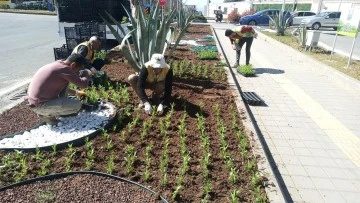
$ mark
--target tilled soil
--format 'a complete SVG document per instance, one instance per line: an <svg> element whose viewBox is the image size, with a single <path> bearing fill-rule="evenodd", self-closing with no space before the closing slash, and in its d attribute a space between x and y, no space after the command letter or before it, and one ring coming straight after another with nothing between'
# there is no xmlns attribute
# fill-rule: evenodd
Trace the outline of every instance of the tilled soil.
<svg viewBox="0 0 360 203"><path fill-rule="evenodd" d="M53 203L76 202L85 202L89 203L94 202L125 203L151 203L162 202L159 196L151 193L150 191L136 185L111 178L90 174L77 174L75 175L71 175L61 178L57 178L53 180L44 180L12 188L1 192L0 198L0 202L42 202Z"/></svg>
<svg viewBox="0 0 360 203"><path fill-rule="evenodd" d="M126 86L130 94L130 101L122 104L117 108L125 109L130 106L132 114L128 117L119 119L118 124L108 131L109 138L105 139L104 133L89 141L94 151L94 161L91 166L90 170L108 172L110 154L114 155L114 168L112 174L141 183L149 187L171 202L200 202L205 198L204 187L205 189L204 169L201 165L203 158L202 141L198 127L198 115L203 115L205 119L206 134L209 138L209 151L211 155L208 176L211 187L207 201L212 202L230 202L230 192L238 191L237 196L240 202L255 202L254 184L262 187L263 181L252 181L252 177L255 171L248 169L253 159L249 143L240 143L237 136L242 133L235 129L243 129L241 121L243 115L237 112L233 97L222 68L215 65L213 60L198 60L196 53L192 52L189 47L179 47L170 59L171 64L175 72L173 84L172 99L174 106L174 112L170 119L169 127L165 128L166 135L161 134L164 123L165 115L152 117L137 108L138 99L134 92L127 82L127 77L135 71L125 62L112 63L103 68L111 80ZM0 171L0 187L21 180L38 177L46 160L50 160L50 165L45 168L46 174L65 172L66 168L66 161L70 154L73 154L70 171L84 171L90 150L87 146L74 147L74 152L70 153L68 148L54 153L42 151L40 160L35 153L26 153L22 155L0 151L1 165L6 165ZM186 147L190 156L189 169L183 176L182 186L178 195L174 195L183 163L180 147L181 140L179 132L180 119L186 112ZM229 170L222 156L220 135L217 127L219 123L215 111L215 106L219 106L220 117L225 127L225 134L227 159L232 161L233 165L236 169L236 183L229 183ZM201 38L211 33L210 26L191 26L185 36L190 39ZM126 171L127 167L128 154L127 149L131 146L137 151L133 169ZM164 173L161 169L165 146L168 150L168 165L165 171L168 182L164 183ZM24 124L34 118L28 112L19 118ZM147 133L143 134L144 123L151 121L152 125ZM25 157L27 170L23 170L20 164L21 156ZM1 125L11 125L0 114ZM176 65L188 61L186 67L175 69ZM146 149L148 146L153 146L148 158L146 158ZM240 154L240 145L246 146L245 154ZM98 191L105 190L109 187L99 185ZM148 180L143 176L147 170L150 174ZM107 148L110 139L112 146L111 150ZM150 157L150 165L146 168L146 162ZM19 125L16 130L24 130ZM136 117L138 117L137 123L133 123ZM13 114L15 118L21 114ZM11 119L11 114L6 115ZM2 133L8 134L9 130ZM169 113L169 107L165 113ZM115 58L116 53L112 53ZM261 188L261 193L265 192Z"/></svg>

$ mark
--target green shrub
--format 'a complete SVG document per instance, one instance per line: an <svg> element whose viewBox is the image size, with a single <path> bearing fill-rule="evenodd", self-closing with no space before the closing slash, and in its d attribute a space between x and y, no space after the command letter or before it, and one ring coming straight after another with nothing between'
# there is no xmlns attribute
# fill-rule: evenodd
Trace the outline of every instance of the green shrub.
<svg viewBox="0 0 360 203"><path fill-rule="evenodd" d="M94 58L97 59L101 59L105 60L106 56L107 53L104 51L96 51L95 54Z"/></svg>
<svg viewBox="0 0 360 203"><path fill-rule="evenodd" d="M217 59L217 52L209 51L201 51L198 53L198 57L203 60L208 59Z"/></svg>
<svg viewBox="0 0 360 203"><path fill-rule="evenodd" d="M245 76L253 76L255 75L255 71L252 67L252 65L248 64L250 65L241 65L237 67L237 71L241 74Z"/></svg>

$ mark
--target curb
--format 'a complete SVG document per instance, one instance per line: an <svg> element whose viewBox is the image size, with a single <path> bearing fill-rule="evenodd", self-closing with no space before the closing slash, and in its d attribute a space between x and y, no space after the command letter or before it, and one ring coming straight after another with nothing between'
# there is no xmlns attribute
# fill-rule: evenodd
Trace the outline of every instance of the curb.
<svg viewBox="0 0 360 203"><path fill-rule="evenodd" d="M56 12L52 13L48 12L50 13L43 12L37 13L39 12L28 12L25 10L10 10L0 9L0 13L9 13L24 14L40 15L56 16L57 16L57 13Z"/></svg>
<svg viewBox="0 0 360 203"><path fill-rule="evenodd" d="M241 95L242 91L240 86L237 81L236 74L232 69L228 67L224 67L227 73L229 86L232 91L239 114L245 117L241 119L245 127L245 132L251 142L252 150L253 154L257 157L258 164L258 169L264 177L265 176L268 180L268 184L265 188L268 200L271 202L283 203L287 202L285 198L288 194L288 191L283 191L280 185L282 179L280 174L275 175L276 166L275 162L271 161L272 155L268 149L267 145L262 136L260 131L257 127L256 121L250 109L246 103L243 99ZM221 59L226 61L226 63L229 63L224 53L214 28L212 26L212 32L216 39L216 44L221 55Z"/></svg>
<svg viewBox="0 0 360 203"><path fill-rule="evenodd" d="M297 55L304 59L304 60L309 61L313 64L315 64L313 66L309 67L312 71L325 75L332 81L340 85L345 89L350 90L348 91L360 92L360 81L357 80L321 62L305 54L298 51L293 48L282 43L264 34L260 31L258 31L258 38L264 40L269 43L277 47L293 53L295 55Z"/></svg>
<svg viewBox="0 0 360 203"><path fill-rule="evenodd" d="M332 51L332 47L325 44L319 41L318 44L318 46L328 51ZM349 58L350 54L349 56L349 53L344 52L337 49L334 49L334 53L336 53L342 56ZM360 60L360 56L354 55L353 53L352 57L352 61L355 60Z"/></svg>
<svg viewBox="0 0 360 203"><path fill-rule="evenodd" d="M13 86L13 87L1 92L0 93L0 101L3 101L9 104L5 105L7 106L0 107L0 114L7 110L12 108L17 105L23 101L25 97L21 97L15 100L12 99L13 96L16 96L16 94L21 93L21 90L25 90L26 86L30 83L31 79L28 79L23 82ZM6 102L7 101L9 102Z"/></svg>

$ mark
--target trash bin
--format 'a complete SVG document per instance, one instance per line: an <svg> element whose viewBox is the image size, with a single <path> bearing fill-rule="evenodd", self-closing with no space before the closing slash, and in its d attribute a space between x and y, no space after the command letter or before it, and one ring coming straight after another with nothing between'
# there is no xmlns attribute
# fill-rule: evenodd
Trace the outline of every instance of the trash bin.
<svg viewBox="0 0 360 203"><path fill-rule="evenodd" d="M311 47L317 47L319 41L320 35L321 32L319 31L308 31L307 34L306 46Z"/></svg>

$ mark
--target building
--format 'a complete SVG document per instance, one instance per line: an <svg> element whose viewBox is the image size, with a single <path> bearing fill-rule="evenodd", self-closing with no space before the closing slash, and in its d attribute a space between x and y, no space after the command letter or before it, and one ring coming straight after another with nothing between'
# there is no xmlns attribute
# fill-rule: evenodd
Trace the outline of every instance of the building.
<svg viewBox="0 0 360 203"><path fill-rule="evenodd" d="M215 17L214 10L216 10L220 7L223 13L223 18L227 19L227 14L236 9L239 14L247 10L253 9L256 5L269 4L283 4L284 0L247 0L239 2L217 3L209 3L209 11L205 5L205 12L205 16L208 12L208 17ZM360 0L302 0L297 0L297 4L311 4L311 11L318 13L323 11L327 11L348 10L351 8L360 8ZM295 0L285 0L285 3L288 4L293 4ZM341 1L341 6L339 5Z"/></svg>

